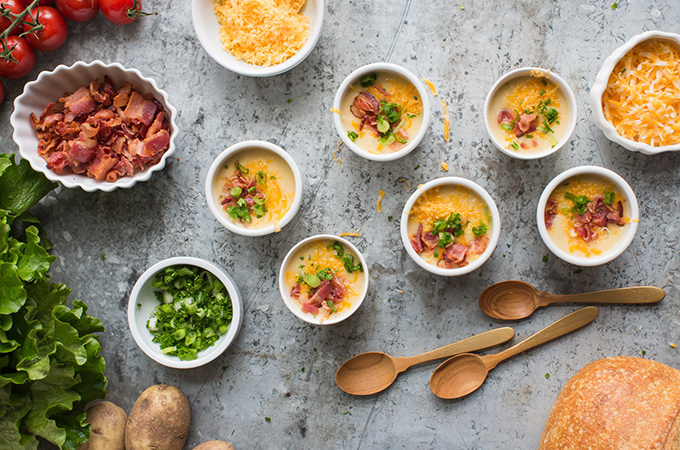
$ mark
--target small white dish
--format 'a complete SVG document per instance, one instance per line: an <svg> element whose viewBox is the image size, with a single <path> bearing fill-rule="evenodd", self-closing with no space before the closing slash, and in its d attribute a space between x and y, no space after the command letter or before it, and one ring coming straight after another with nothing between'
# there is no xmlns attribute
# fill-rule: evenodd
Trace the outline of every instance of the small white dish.
<svg viewBox="0 0 680 450"><path fill-rule="evenodd" d="M634 237L639 223L639 210L636 197L631 187L621 176L606 168L594 166L579 166L562 172L549 183L544 190L538 202L536 217L539 233L543 241L551 252L564 261L574 265L588 267L601 265L611 261L623 253L628 248ZM545 208L550 196L560 184L577 175L594 175L610 181L625 195L629 212L629 219L626 232L614 247L597 256L585 257L574 255L558 247L548 233L545 223Z"/></svg>
<svg viewBox="0 0 680 450"><path fill-rule="evenodd" d="M408 154L416 148L423 139L429 128L431 118L429 92L414 74L401 66L389 63L373 63L354 70L342 83L336 93L333 105L333 119L338 134L343 143L352 151L363 158L374 161L390 161L398 159ZM342 101L351 85L358 85L361 77L373 73L379 73L384 72L399 75L412 84L417 89L422 105L422 123L417 133L405 147L395 152L387 153L372 153L360 147L348 137L348 131L343 124L342 118L340 113Z"/></svg>
<svg viewBox="0 0 680 450"><path fill-rule="evenodd" d="M502 152L507 155L516 159L529 160L542 158L550 155L561 149L569 140L574 132L577 120L577 104L575 96L572 90L565 80L555 73L545 69L534 67L526 67L513 70L505 74L493 85L486 98L484 108L484 120L486 128L490 138L495 146ZM491 104L497 92L509 82L518 78L527 76L541 72L547 80L553 82L559 87L567 101L569 112L569 120L566 128L561 138L555 146L539 152L515 152L508 149L497 138L494 134L491 128L491 120L496 121L495 117L490 111Z"/></svg>
<svg viewBox="0 0 680 450"><path fill-rule="evenodd" d="M406 203L402 213L400 231L402 242L409 256L422 268L434 274L442 276L460 276L471 272L482 266L491 256L499 240L501 227L500 214L494 201L487 191L477 184L467 179L458 177L443 177L431 181L417 188ZM431 189L446 186L459 186L468 189L480 197L489 209L492 221L492 230L486 250L474 260L462 267L448 268L439 267L424 260L413 248L408 231L409 216L414 205L421 195Z"/></svg>
<svg viewBox="0 0 680 450"><path fill-rule="evenodd" d="M297 317L307 323L318 325L333 325L346 319L356 312L363 302L367 294L369 282L369 272L367 263L364 257L357 247L344 238L333 235L324 234L309 237L301 241L290 250L285 257L281 265L279 273L279 288L282 299L289 310ZM363 267L364 283L363 289L354 300L351 307L334 314L325 319L314 317L313 315L303 312L301 308L297 305L291 297L291 292L285 281L286 268L297 251L307 244L322 240L337 241L350 250L359 260Z"/></svg>
<svg viewBox="0 0 680 450"><path fill-rule="evenodd" d="M306 59L315 47L320 37L325 10L325 0L306 0L300 12L309 18L309 33L306 42L297 54L280 64L267 67L259 66L239 60L223 48L220 35L220 27L215 12L215 0L192 0L192 17L195 31L203 48L217 63L231 71L245 76L256 77L267 77L277 75L289 71Z"/></svg>
<svg viewBox="0 0 680 450"><path fill-rule="evenodd" d="M208 363L220 356L235 340L241 327L243 319L243 306L239 290L229 275L216 265L203 259L188 257L175 257L158 262L145 271L137 281L130 295L128 307L128 322L133 338L143 352L158 363L171 368L186 369L198 367ZM152 283L156 274L168 266L188 265L200 267L212 273L225 285L232 302L233 316L227 332L218 339L214 345L200 352L197 359L183 361L178 357L161 353L159 344L153 342L153 336L147 328L147 321L156 307L159 303L154 294Z"/></svg>
<svg viewBox="0 0 680 450"><path fill-rule="evenodd" d="M154 172L162 170L168 159L175 151L175 139L178 133L178 128L176 123L177 111L169 102L167 92L159 88L153 79L145 77L136 69L128 69L117 63L106 64L97 60L90 63L77 62L71 66L59 65L52 71L42 71L36 80L26 84L23 93L15 99L13 112L10 119L14 131L12 136L19 148L19 153L22 158L28 160L33 169L42 173L50 180L60 183L68 188L79 187L87 192L102 191L110 192L117 188L130 188L138 182L149 180ZM102 181L65 171L61 174L57 174L48 168L46 162L38 153L38 139L30 121L30 113L40 116L48 104L56 101L65 93L72 93L82 86L88 85L98 77L102 82L105 76L109 77L117 89L127 82L131 83L134 89L143 94L150 94L164 106L171 129L169 146L159 162L131 176L122 177L113 182Z"/></svg>
<svg viewBox="0 0 680 450"><path fill-rule="evenodd" d="M279 146L265 141L249 140L232 145L215 158L207 174L205 188L205 194L209 208L214 217L227 229L237 234L250 237L261 236L277 232L292 220L299 210L302 199L302 179L301 174L293 158ZM247 228L237 223L227 216L218 200L215 186L221 169L227 160L238 153L245 153L251 150L263 150L275 154L282 158L291 170L294 178L295 186L295 192L293 202L287 212L278 223L278 228L275 223L259 228Z"/></svg>
<svg viewBox="0 0 680 450"><path fill-rule="evenodd" d="M636 142L620 135L612 124L605 118L602 103L602 97L607 87L610 75L617 63L633 48L644 41L655 39L672 41L676 47L680 48L680 34L657 31L652 30L635 36L616 49L612 53L604 62L590 91L590 100L593 113L593 119L598 128L603 132L608 139L631 151L639 152L649 155L657 154L668 151L680 151L680 142L676 144L656 147L643 142Z"/></svg>

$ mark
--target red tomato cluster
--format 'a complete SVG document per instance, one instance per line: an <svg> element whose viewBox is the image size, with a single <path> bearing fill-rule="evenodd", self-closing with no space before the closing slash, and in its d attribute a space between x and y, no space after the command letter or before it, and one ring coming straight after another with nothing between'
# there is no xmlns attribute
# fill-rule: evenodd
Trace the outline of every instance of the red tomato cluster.
<svg viewBox="0 0 680 450"><path fill-rule="evenodd" d="M0 76L10 79L18 79L27 76L36 64L36 51L53 51L62 46L67 39L68 31L66 19L78 22L85 22L93 19L98 13L100 9L106 18L114 24L122 25L130 23L139 17L149 14L142 11L141 0L55 0L40 0L30 11L26 12L21 21L8 31L16 17L24 13L26 8L32 4L34 0L0 0L0 30L2 34L0 52L5 53L11 50L11 56L7 59L0 55ZM4 88L0 81L0 103L4 96Z"/></svg>

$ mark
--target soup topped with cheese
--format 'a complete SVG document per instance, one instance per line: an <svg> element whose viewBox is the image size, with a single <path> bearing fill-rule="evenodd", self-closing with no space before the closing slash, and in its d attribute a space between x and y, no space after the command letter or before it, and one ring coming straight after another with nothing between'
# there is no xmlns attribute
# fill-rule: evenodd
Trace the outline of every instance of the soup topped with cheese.
<svg viewBox="0 0 680 450"><path fill-rule="evenodd" d="M379 72L365 75L350 85L341 102L339 113L348 138L363 150L376 154L397 152L407 146L419 131L422 125L423 106L419 91L413 84L401 76L388 72Z"/></svg>
<svg viewBox="0 0 680 450"><path fill-rule="evenodd" d="M511 80L499 88L491 100L488 113L490 128L495 138L505 149L520 153L536 153L545 151L557 145L567 129L570 113L567 100L559 87L540 72L531 75L519 77Z"/></svg>
<svg viewBox="0 0 680 450"><path fill-rule="evenodd" d="M479 257L487 248L494 224L488 205L478 194L465 187L457 185L445 185L430 189L422 194L415 202L409 213L407 228L411 244L415 252L428 263L443 268L456 268L465 266Z"/></svg>
<svg viewBox="0 0 680 450"><path fill-rule="evenodd" d="M358 257L344 245L338 241L330 239L319 239L308 243L300 247L290 259L284 273L284 280L291 299L303 312L321 320L327 319L334 314L344 314L349 311L355 302L359 300L364 290L366 279L363 266Z"/></svg>
<svg viewBox="0 0 680 450"><path fill-rule="evenodd" d="M630 215L628 201L621 191L611 180L595 175L579 175L568 179L557 187L550 196L546 205L544 218L547 231L550 238L559 248L568 253L587 258L600 255L615 247L625 234Z"/></svg>
<svg viewBox="0 0 680 450"><path fill-rule="evenodd" d="M249 148L236 153L227 160L216 176L214 186L214 194L221 205L223 214L235 223L246 228L261 228L273 224L278 232L278 224L292 206L296 188L295 179L291 168L283 158L275 153L262 148Z"/></svg>

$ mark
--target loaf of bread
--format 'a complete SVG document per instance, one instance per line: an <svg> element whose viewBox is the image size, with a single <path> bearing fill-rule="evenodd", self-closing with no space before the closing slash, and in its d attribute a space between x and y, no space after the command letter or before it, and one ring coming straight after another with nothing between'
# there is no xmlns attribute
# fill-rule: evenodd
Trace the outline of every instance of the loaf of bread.
<svg viewBox="0 0 680 450"><path fill-rule="evenodd" d="M539 450L573 449L610 450L640 450L645 449L680 450L680 371L662 364L645 359L628 357L618 357L598 360L587 365L569 380L559 395L550 413L540 441Z"/></svg>

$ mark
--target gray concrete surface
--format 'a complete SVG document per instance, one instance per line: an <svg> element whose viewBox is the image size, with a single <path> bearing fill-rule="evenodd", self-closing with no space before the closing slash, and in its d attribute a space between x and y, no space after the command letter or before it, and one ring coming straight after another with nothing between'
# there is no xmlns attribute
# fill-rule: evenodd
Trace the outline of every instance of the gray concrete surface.
<svg viewBox="0 0 680 450"><path fill-rule="evenodd" d="M630 152L608 141L592 123L588 91L603 60L628 38L647 30L679 31L680 2L661 0L645 2L620 1L614 10L611 1L424 1L402 0L329 1L323 32L314 53L296 69L271 79L238 77L215 63L202 49L191 24L190 1L145 1L161 13L122 28L109 24L101 15L91 23L70 25L71 37L60 51L41 55L31 78L62 63L99 58L139 69L166 89L179 112L176 160L146 183L110 193L88 193L75 189L58 188L36 209L54 243L53 280L66 283L107 326L101 340L109 379L108 399L129 411L139 393L153 383L180 385L192 404L192 424L186 449L210 439L228 440L238 449L468 449L535 449L550 408L563 384L587 362L611 355L641 356L680 368L680 354L668 344L680 341L678 247L680 154L646 156ZM428 382L435 363L412 368L384 393L364 398L351 397L335 387L334 373L344 360L363 351L382 350L396 356L409 356L506 323L488 319L477 307L477 296L485 286L507 279L522 279L552 293L567 293L640 284L664 286L669 295L660 305L644 307L604 306L595 322L586 329L500 364L480 390L462 400L442 401L429 392ZM236 343L216 361L200 369L182 371L165 368L146 357L136 346L127 327L126 308L129 294L138 276L156 261L178 255L202 257L220 265L234 277L245 297L245 322ZM415 151L396 163L370 163L341 147L341 166L331 157L339 142L329 112L336 87L355 67L382 60L399 64L434 82L450 110L452 141L444 143L440 101L432 102L433 122L425 139ZM545 185L562 170L581 164L603 165L625 177L638 196L642 217L637 235L627 252L608 265L580 270L555 258L542 243L534 222L536 202ZM449 163L449 174L470 178L485 187L496 200L503 220L500 242L491 259L480 270L463 277L447 279L428 274L409 259L398 236L399 215L414 186L444 175L440 163ZM296 159L305 179L303 206L293 223L271 237L247 238L230 234L211 216L203 196L203 184L211 160L226 147L244 139L263 139L279 144ZM513 68L532 65L550 68L570 82L578 98L578 123L571 142L557 154L534 163L509 159L494 148L484 128L482 110L485 94L499 76ZM297 241L316 233L340 233L358 229L362 236L352 239L368 259L372 277L367 300L352 318L331 328L306 325L288 312L278 293L276 275L283 256ZM570 304L541 310L528 319L508 324L516 329L515 343L576 308ZM8 99L1 105L0 142L4 151L15 151L9 120L13 99L21 91L23 81L5 83ZM382 215L375 208L379 189L386 191ZM406 190L401 176L412 184Z"/></svg>

